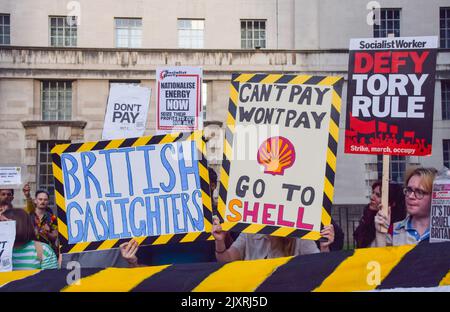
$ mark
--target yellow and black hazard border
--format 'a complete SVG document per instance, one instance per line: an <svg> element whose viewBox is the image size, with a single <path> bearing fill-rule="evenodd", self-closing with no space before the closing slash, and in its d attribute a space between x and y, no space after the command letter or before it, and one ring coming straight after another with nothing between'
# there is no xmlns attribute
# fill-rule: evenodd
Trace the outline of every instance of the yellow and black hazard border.
<svg viewBox="0 0 450 312"><path fill-rule="evenodd" d="M88 151L106 150L140 146L172 143L184 141L195 141L198 153L198 163L201 186L202 199L205 229L204 227L204 232L196 232L177 234L166 234L158 236L136 237L135 240L141 245L154 245L172 243L180 243L214 239L210 234L212 227L212 205L209 184L209 175L206 154L206 143L201 131L188 132L172 134L140 137L71 144L63 144L57 145L52 149L53 171L55 186L55 200L57 208L58 227L60 244L62 253L75 253L79 252L117 248L121 244L128 241L130 239L116 239L103 241L89 242L84 242L73 244L68 244L68 232L64 188L63 174L61 164L61 155L64 153L78 153Z"/></svg>
<svg viewBox="0 0 450 312"><path fill-rule="evenodd" d="M131 291L136 292L150 291L159 292L257 292L305 292L368 291L398 288L450 286L450 242L430 244L408 245L396 247L370 248L300 256L225 263L196 263L164 265L134 268L82 268L79 282L68 286L67 277L74 272L70 270L17 271L0 273L0 292L40 291L47 292ZM171 298L170 302L176 302Z"/></svg>
<svg viewBox="0 0 450 312"><path fill-rule="evenodd" d="M227 191L229 187L229 179L233 149L233 140L235 132L239 93L240 84L245 83L307 85L326 86L331 87L332 93L332 101L330 117L328 143L325 173L321 223L324 226L331 224L331 212L334 189L334 183L336 168L337 151L339 134L339 120L341 108L341 99L343 83L343 77L335 76L286 75L280 74L256 74L241 73L237 74L233 74L230 89L230 96L226 124L223 159L220 175L220 183L218 203L218 210L221 221L224 220L227 200ZM284 237L298 237L304 239L316 240L320 238L320 232L303 230L293 228L236 222L230 222L226 221L222 225L222 229L240 232L255 234L267 234Z"/></svg>

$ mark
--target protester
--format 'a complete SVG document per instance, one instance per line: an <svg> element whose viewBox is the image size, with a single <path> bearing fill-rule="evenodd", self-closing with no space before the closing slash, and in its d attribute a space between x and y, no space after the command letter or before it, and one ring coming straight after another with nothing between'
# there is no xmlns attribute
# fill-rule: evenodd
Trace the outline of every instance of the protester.
<svg viewBox="0 0 450 312"><path fill-rule="evenodd" d="M12 209L13 207L11 203L6 201L0 201L0 215L1 215L6 211Z"/></svg>
<svg viewBox="0 0 450 312"><path fill-rule="evenodd" d="M43 190L38 190L35 194L35 201L34 199L35 207L29 212L31 218L37 240L47 244L51 246L55 253L59 254L57 239L58 237L57 223L57 219L52 210L48 207L49 201L49 193Z"/></svg>
<svg viewBox="0 0 450 312"><path fill-rule="evenodd" d="M356 248L376 247L376 243L375 239L376 235L375 222L375 217L381 206L381 182L377 181L372 186L372 192L369 203L364 209L362 218L360 219L359 224L353 234L356 244ZM399 184L393 183L389 183L389 190L388 201L392 214L391 220L388 229L388 233L392 236L394 223L403 220L406 216L404 197L402 188Z"/></svg>
<svg viewBox="0 0 450 312"><path fill-rule="evenodd" d="M381 227L385 227L389 224L390 214L390 208L388 211L388 215L385 215L380 209L375 218L378 240L382 243L378 246L389 245L397 246L401 245L416 244L420 242L425 242L429 241L430 227L431 198L433 182L437 172L436 168L427 168L419 167L407 174L404 191L407 216L401 221L394 224L392 237L387 235L385 240L381 239L384 234L377 230Z"/></svg>
<svg viewBox="0 0 450 312"><path fill-rule="evenodd" d="M12 202L14 199L14 190L12 189L0 189L0 202L7 202L12 203Z"/></svg>
<svg viewBox="0 0 450 312"><path fill-rule="evenodd" d="M0 221L7 221L12 220L16 221L16 235L14 244L12 261L13 263L13 270L23 270L46 269L54 269L58 268L57 258L51 247L44 243L36 241L33 226L30 217L23 209L12 208L4 212L2 216L0 216Z"/></svg>
<svg viewBox="0 0 450 312"><path fill-rule="evenodd" d="M328 240L321 243L321 249L317 248L315 241L289 237L278 237L261 234L253 234L241 233L235 242L227 249L225 243L226 232L222 230L218 217L214 218L212 233L215 239L216 257L219 262L229 262L239 260L249 260L273 258L291 256L303 255L329 251L329 246L334 242L334 230L333 225L326 226L321 232L321 236Z"/></svg>

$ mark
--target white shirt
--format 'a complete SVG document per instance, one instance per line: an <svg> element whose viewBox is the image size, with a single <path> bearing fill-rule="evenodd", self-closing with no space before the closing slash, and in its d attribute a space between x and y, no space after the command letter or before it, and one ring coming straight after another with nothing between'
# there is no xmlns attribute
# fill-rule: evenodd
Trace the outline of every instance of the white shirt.
<svg viewBox="0 0 450 312"><path fill-rule="evenodd" d="M240 252L241 259L246 260L265 259L272 258L285 257L281 250L272 248L271 243L267 235L261 234L253 234L241 233L234 243L233 241L232 247L236 248ZM296 243L294 251L294 256L301 255L311 254L320 252L314 240L303 240L296 238Z"/></svg>

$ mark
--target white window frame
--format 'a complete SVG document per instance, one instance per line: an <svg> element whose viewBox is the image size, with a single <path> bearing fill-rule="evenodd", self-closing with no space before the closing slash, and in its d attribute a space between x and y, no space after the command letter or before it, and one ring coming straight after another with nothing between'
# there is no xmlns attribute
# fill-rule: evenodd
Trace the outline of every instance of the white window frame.
<svg viewBox="0 0 450 312"><path fill-rule="evenodd" d="M10 14L2 13L0 13L0 46L7 46L11 44L11 29L10 31L11 25L11 18ZM7 17L9 21L9 24L5 23L5 17Z"/></svg>
<svg viewBox="0 0 450 312"><path fill-rule="evenodd" d="M379 12L379 21L373 25L373 34L374 38L378 38L387 37L391 34L394 34L394 37L400 37L401 25L401 8L381 8ZM398 18L396 18L394 14L398 12ZM395 27L397 23L398 27ZM374 17L375 18L376 14Z"/></svg>
<svg viewBox="0 0 450 312"><path fill-rule="evenodd" d="M178 38L178 48L195 49L200 49L204 48L205 28L205 19L196 19L180 18L177 20Z"/></svg>
<svg viewBox="0 0 450 312"><path fill-rule="evenodd" d="M41 116L42 120L49 121L64 121L72 119L72 96L73 92L72 81L50 80L41 81L41 97L40 101L41 107Z"/></svg>
<svg viewBox="0 0 450 312"><path fill-rule="evenodd" d="M441 7L440 10L440 48L445 48L449 49L450 47L450 7Z"/></svg>
<svg viewBox="0 0 450 312"><path fill-rule="evenodd" d="M241 41L241 49L267 48L267 20L263 19L240 19Z"/></svg>
<svg viewBox="0 0 450 312"><path fill-rule="evenodd" d="M114 32L115 48L142 48L142 41L143 37L142 34L143 22L142 18L134 18L114 17Z"/></svg>
<svg viewBox="0 0 450 312"><path fill-rule="evenodd" d="M77 16L49 16L49 46L54 47L76 47L77 45L78 30L77 27ZM53 21L55 21L56 25L53 25Z"/></svg>

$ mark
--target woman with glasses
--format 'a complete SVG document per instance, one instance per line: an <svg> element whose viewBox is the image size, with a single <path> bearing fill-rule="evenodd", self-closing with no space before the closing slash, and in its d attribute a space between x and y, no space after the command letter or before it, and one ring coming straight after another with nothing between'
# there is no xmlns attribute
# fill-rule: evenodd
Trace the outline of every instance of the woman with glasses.
<svg viewBox="0 0 450 312"><path fill-rule="evenodd" d="M389 237L386 241L387 245L392 245L396 246L410 244L416 244L420 242L429 240L429 235L431 200L431 196L433 183L437 170L433 168L425 168L421 167L414 170L407 175L405 186L403 190L405 198L407 217L403 220L394 224L394 229L391 243ZM377 230L381 227L388 225L389 215L385 216L380 210L375 218L375 221ZM376 235L382 235L378 231Z"/></svg>
<svg viewBox="0 0 450 312"><path fill-rule="evenodd" d="M356 248L377 247L376 240L375 217L381 206L381 181L376 181L372 186L372 193L370 197L370 201L364 209L362 218L360 219L359 224L353 234L356 244ZM404 219L406 214L403 190L401 185L394 183L389 183L389 196L388 200L392 213L392 215L388 229L388 233L393 234L393 224Z"/></svg>

